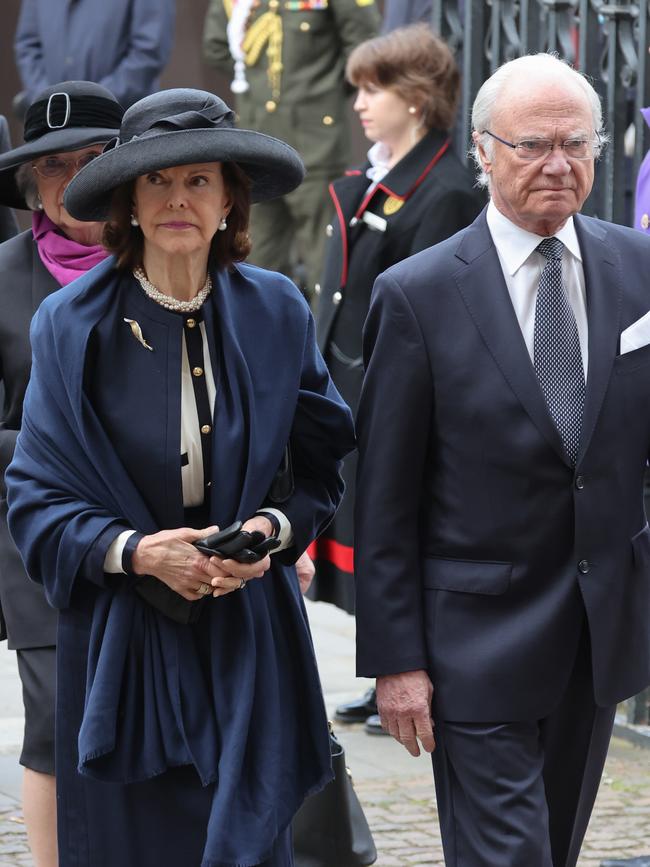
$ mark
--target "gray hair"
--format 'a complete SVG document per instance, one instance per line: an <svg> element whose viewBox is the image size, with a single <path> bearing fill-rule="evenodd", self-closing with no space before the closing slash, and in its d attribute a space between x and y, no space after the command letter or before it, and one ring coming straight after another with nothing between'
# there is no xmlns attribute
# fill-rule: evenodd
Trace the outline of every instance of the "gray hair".
<svg viewBox="0 0 650 867"><path fill-rule="evenodd" d="M42 206L34 171L30 163L23 163L17 170L15 176L15 183L20 193L23 197L29 209L33 211L41 210Z"/></svg>
<svg viewBox="0 0 650 867"><path fill-rule="evenodd" d="M493 111L503 87L515 76L519 76L523 79L533 76L554 76L559 73L582 88L589 103L592 114L593 126L603 144L609 140L602 127L602 110L600 98L588 79L555 54L547 53L538 53L517 58L503 64L483 83L476 96L472 110L472 129L479 134L478 140L474 141L470 153L477 167L477 185L489 188L489 177L485 172L481 163L479 152L479 143L492 160L494 149L494 140L482 131L490 128Z"/></svg>

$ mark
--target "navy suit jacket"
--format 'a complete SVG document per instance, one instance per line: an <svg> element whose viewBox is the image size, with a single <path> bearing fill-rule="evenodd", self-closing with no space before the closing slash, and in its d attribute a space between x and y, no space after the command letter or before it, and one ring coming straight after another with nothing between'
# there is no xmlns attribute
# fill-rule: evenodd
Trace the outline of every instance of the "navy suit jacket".
<svg viewBox="0 0 650 867"><path fill-rule="evenodd" d="M650 310L650 242L639 232L578 215L575 220L585 270L589 331L589 363L581 448L576 468L570 465L546 406L511 302L483 212L471 226L444 242L394 266L378 278L364 334L366 374L358 417L360 459L356 516L358 673L369 676L425 668L432 677L438 711L443 718L470 721L534 718L546 715L558 702L572 669L585 616L591 639L595 696L599 705L609 705L638 692L650 682L650 536L643 505L643 477L650 444L650 345L620 356L620 332Z"/></svg>

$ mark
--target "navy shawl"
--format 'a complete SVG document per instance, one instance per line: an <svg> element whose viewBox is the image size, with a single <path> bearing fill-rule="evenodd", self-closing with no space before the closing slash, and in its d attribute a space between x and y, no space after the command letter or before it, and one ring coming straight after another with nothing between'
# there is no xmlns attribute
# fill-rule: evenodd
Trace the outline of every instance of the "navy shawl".
<svg viewBox="0 0 650 867"><path fill-rule="evenodd" d="M180 373L182 318L147 300L131 276L120 273L111 258L43 302L32 323L33 368L14 458L6 474L10 528L31 579L43 584L50 603L60 610L63 629L66 610L88 612L85 709L78 733L79 772L97 780L128 783L152 778L175 766L193 764L204 785L215 783L203 865L254 865L265 859L305 795L325 785L331 774L324 710L306 617L293 566L288 565L327 524L341 498L340 461L353 445L351 416L331 382L314 340L313 322L305 302L286 278L247 265L213 273L213 293L203 307L218 395L215 404L211 521L222 526L248 517L261 506L288 440L292 447L296 491L284 507L294 529L295 548L272 559L271 571L241 592L210 602L201 622L208 631L209 663L200 658L194 629L172 622L140 600L126 576L106 576L102 568L104 549L96 541L127 526L146 533L183 524L180 473ZM136 339L123 319L135 319L155 351L149 352Z"/></svg>

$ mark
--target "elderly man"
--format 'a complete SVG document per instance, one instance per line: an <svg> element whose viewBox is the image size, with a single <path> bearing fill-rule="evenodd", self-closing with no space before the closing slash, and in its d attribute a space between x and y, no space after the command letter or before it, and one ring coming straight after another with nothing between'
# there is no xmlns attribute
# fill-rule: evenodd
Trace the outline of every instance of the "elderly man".
<svg viewBox="0 0 650 867"><path fill-rule="evenodd" d="M516 59L500 68L479 90L473 109L475 155L491 194L490 204L473 224L450 239L389 269L377 281L365 330L366 377L358 417L360 459L356 517L358 668L361 675L376 676L382 724L413 754L433 749L439 812L447 867L571 867L575 865L598 787L617 703L650 683L650 533L643 509L643 473L650 446L650 243L641 233L578 215L593 183L594 163L602 144L600 100L585 79L554 56L539 55Z"/></svg>

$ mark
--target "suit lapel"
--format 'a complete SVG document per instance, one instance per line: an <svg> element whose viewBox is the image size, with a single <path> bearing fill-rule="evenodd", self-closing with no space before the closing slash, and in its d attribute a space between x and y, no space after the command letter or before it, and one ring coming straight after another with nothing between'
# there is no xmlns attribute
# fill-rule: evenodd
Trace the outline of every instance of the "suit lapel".
<svg viewBox="0 0 650 867"><path fill-rule="evenodd" d="M588 218L578 216L574 218L582 255L586 289L588 324L588 368L586 398L582 428L581 445L578 461L583 457L589 445L601 408L618 348L622 284L620 266L616 252L605 243L606 229L599 223Z"/></svg>
<svg viewBox="0 0 650 867"><path fill-rule="evenodd" d="M568 461L559 433L551 418L528 352L503 276L501 265L489 231L484 210L463 236L455 255L467 265L456 274L457 285L469 312L485 343L509 385L538 429L564 462Z"/></svg>

